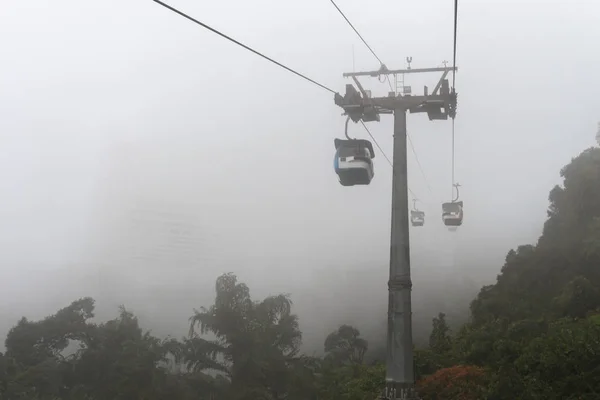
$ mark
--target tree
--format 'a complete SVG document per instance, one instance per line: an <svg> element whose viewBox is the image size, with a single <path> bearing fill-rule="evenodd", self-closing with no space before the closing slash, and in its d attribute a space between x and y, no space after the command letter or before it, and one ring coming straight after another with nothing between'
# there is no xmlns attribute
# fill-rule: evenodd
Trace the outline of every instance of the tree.
<svg viewBox="0 0 600 400"><path fill-rule="evenodd" d="M86 338L75 356L71 373L71 379L84 387L86 392L98 398L125 399L140 397L148 399L155 399L155 392L166 372L160 365L166 360L168 347L164 346L162 341L154 337L148 332L144 333L140 327L137 318L121 306L119 317L115 319L96 326Z"/></svg>
<svg viewBox="0 0 600 400"><path fill-rule="evenodd" d="M40 321L35 322L22 318L9 332L5 341L6 355L24 366L34 366L49 359L58 360L63 360L63 352L69 345L71 341L82 341L89 335L90 325L86 322L94 316L94 300L90 298L83 298L73 302L71 305L60 310L55 314Z"/></svg>
<svg viewBox="0 0 600 400"><path fill-rule="evenodd" d="M345 399L352 400L375 399L380 395L385 383L385 365L377 363L373 365L355 364L346 364L335 366L329 364L323 369L318 382L319 386L318 397L319 400L328 400Z"/></svg>
<svg viewBox="0 0 600 400"><path fill-rule="evenodd" d="M215 304L208 308L202 308L190 318L190 338L187 345L194 347L194 352L186 352L188 365L194 366L195 370L213 369L225 373L231 381L232 388L238 397L243 398L248 392L254 396L277 399L285 395L290 379L290 363L296 360L301 340L297 316L291 313L292 302L286 294L268 297L260 302L252 302L248 288L245 284L237 282L237 277L232 274L226 274L217 278ZM216 336L216 340L207 340L199 336L210 332Z"/></svg>
<svg viewBox="0 0 600 400"><path fill-rule="evenodd" d="M559 316L576 317L581 318L586 316L588 312L593 311L600 306L600 290L592 284L590 280L582 276L577 276L565 285L560 294L554 299Z"/></svg>
<svg viewBox="0 0 600 400"><path fill-rule="evenodd" d="M23 317L9 332L5 341L6 352L4 358L4 364L11 369L5 373L5 391L14 396L48 398L66 396L69 390L68 376L73 356L66 356L65 352L71 343L84 341L91 332L91 326L87 321L93 317L94 300L90 298L81 298L54 314L39 321L30 321Z"/></svg>
<svg viewBox="0 0 600 400"><path fill-rule="evenodd" d="M342 325L335 331L329 334L326 339L324 345L324 349L326 354L326 358L336 364L362 364L366 352L368 348L368 342L364 339L360 337L360 331L349 325Z"/></svg>
<svg viewBox="0 0 600 400"><path fill-rule="evenodd" d="M429 346L431 350L439 354L445 353L449 351L451 347L450 329L447 324L444 313L439 313L438 317L434 317L432 323L433 327L429 339Z"/></svg>
<svg viewBox="0 0 600 400"><path fill-rule="evenodd" d="M526 393L537 398L558 398L562 399L597 398L600 393L600 366L597 361L600 353L600 317L592 316L586 319L580 320L563 319L554 322L546 335L536 338L525 348L515 363L517 373L522 377Z"/></svg>
<svg viewBox="0 0 600 400"><path fill-rule="evenodd" d="M193 398L184 374L177 376L167 371L165 361L168 356L174 357L181 345L172 340L160 340L142 331L135 316L122 307L118 318L97 325L87 321L93 316L94 302L90 297L75 301L55 314L38 321L30 321L23 317L9 333L6 340L7 353L0 356L0 398L12 399L65 400L125 399L138 398L148 400L164 399L185 400Z"/></svg>

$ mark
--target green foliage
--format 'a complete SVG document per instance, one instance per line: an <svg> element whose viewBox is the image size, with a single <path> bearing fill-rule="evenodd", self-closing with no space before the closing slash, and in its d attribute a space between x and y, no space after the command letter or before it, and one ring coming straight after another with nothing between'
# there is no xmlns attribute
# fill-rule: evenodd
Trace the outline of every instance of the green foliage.
<svg viewBox="0 0 600 400"><path fill-rule="evenodd" d="M385 369L383 363L370 366L362 365L355 365L347 368L352 368L352 376L356 377L349 382L340 392L340 398L351 400L356 400L373 399L379 396L385 384Z"/></svg>
<svg viewBox="0 0 600 400"><path fill-rule="evenodd" d="M471 364L485 366L492 370L489 387L491 399L563 399L596 398L600 392L594 377L598 372L593 357L598 355L598 317L594 315L600 303L600 227L600 149L587 149L560 172L564 180L563 187L556 186L550 193L549 219L536 246L523 246L509 252L496 284L484 287L471 305L471 322L462 328L453 340L453 351L458 360Z"/></svg>
<svg viewBox="0 0 600 400"><path fill-rule="evenodd" d="M454 363L454 357L449 353L437 353L429 349L418 349L414 351L415 363L414 362L415 369L415 379L419 380L424 377L432 374L441 369L452 366Z"/></svg>
<svg viewBox="0 0 600 400"><path fill-rule="evenodd" d="M483 288L471 305L472 321L477 327L500 318L512 321L536 318L555 318L563 316L583 316L600 305L598 290L600 286L600 270L596 267L600 261L600 149L594 148L585 151L561 171L564 181L563 187L556 186L550 193L549 219L536 246L526 245L509 252L496 284Z"/></svg>
<svg viewBox="0 0 600 400"><path fill-rule="evenodd" d="M89 333L90 325L86 324L88 320L93 317L94 301L90 298L86 298L75 301L67 307L60 310L54 315L48 317L41 321L32 322L23 317L9 332L5 341L6 355L12 358L17 362L26 366L33 366L41 363L49 359L57 359L67 347L71 340L83 340Z"/></svg>
<svg viewBox="0 0 600 400"><path fill-rule="evenodd" d="M600 290L592 284L590 280L582 276L577 276L565 285L558 296L555 300L557 311L561 316L574 317L582 318L591 310L593 310L600 305Z"/></svg>
<svg viewBox="0 0 600 400"><path fill-rule="evenodd" d="M277 399L285 395L292 377L290 364L295 361L301 342L301 336L297 316L291 313L292 302L287 295L271 296L259 302L252 301L248 287L242 283L238 283L236 275L226 274L217 279L215 304L209 308L202 308L190 318L190 337L186 342L188 350L185 357L188 366L196 371L213 370L224 372L231 381L232 386L240 399L245 398L247 392L254 396ZM218 338L212 342L198 336L206 333L211 333ZM198 333L196 327L200 328Z"/></svg>
<svg viewBox="0 0 600 400"><path fill-rule="evenodd" d="M225 274L216 279L214 304L195 310L191 318L189 335L181 340L156 338L141 328L136 317L122 306L116 318L102 323L93 323L94 299L82 298L38 322L22 318L9 332L5 341L6 352L0 355L0 399L15 400L335 400L369 400L377 398L385 384L385 367L382 363L364 364L369 344L355 327L343 325L326 337L323 357L310 357L300 354L302 334L289 296L281 294L256 301L251 298L249 288L232 274ZM452 335L445 314L441 313L433 319L429 348L415 349L415 373L422 399L491 400L568 400L600 398L600 214L600 149L587 149L560 172L565 181L550 192L548 218L537 245L524 245L509 251L495 284L483 287L471 304L471 319Z"/></svg>
<svg viewBox="0 0 600 400"><path fill-rule="evenodd" d="M433 325L429 340L429 346L431 350L437 353L444 353L449 351L451 347L450 329L446 321L444 313L439 313L439 315L433 319Z"/></svg>
<svg viewBox="0 0 600 400"><path fill-rule="evenodd" d="M334 400L339 399L356 400L375 399L380 395L385 383L385 366L379 363L372 365L357 364L345 365L340 367L324 369L319 380L319 390L318 392L320 400Z"/></svg>
<svg viewBox="0 0 600 400"><path fill-rule="evenodd" d="M598 359L600 352L600 325L597 317L583 320L574 320L566 319L557 321L551 325L547 334L531 341L529 345L524 348L523 352L515 362L516 370L522 377L526 387L531 395L539 395L539 398L574 399L581 395L600 396L600 366Z"/></svg>
<svg viewBox="0 0 600 400"><path fill-rule="evenodd" d="M324 348L326 355L326 359L336 364L349 364L362 363L366 352L368 348L368 342L360 337L360 333L358 329L348 325L342 325L336 331L329 334L325 341Z"/></svg>
<svg viewBox="0 0 600 400"><path fill-rule="evenodd" d="M344 325L330 335L325 344L328 355L325 359L300 355L301 334L296 316L291 313L291 300L285 295L272 296L257 302L251 300L248 288L233 275L227 274L217 278L215 304L194 313L190 320L190 336L180 341L169 339L161 340L142 330L135 316L121 306L118 318L99 324L90 323L89 319L93 317L94 301L88 298L75 301L71 305L40 321L20 320L6 338L7 353L0 355L0 399L91 400L117 399L279 400L337 399L340 393L348 399L362 399L379 391L383 382L383 366L364 366L361 361L369 345L354 327ZM212 333L216 339L205 338L204 333Z"/></svg>
<svg viewBox="0 0 600 400"><path fill-rule="evenodd" d="M92 299L86 298L74 302L54 315L39 321L20 320L7 336L6 343L7 350L0 363L0 390L1 398L14 399L132 399L136 398L159 399L166 388L174 385L170 375L161 365L166 359L169 347L163 342L147 333L143 333L136 318L122 307L118 318L99 325L93 324L88 321L93 315L94 303ZM76 346L73 350L67 355L67 347Z"/></svg>

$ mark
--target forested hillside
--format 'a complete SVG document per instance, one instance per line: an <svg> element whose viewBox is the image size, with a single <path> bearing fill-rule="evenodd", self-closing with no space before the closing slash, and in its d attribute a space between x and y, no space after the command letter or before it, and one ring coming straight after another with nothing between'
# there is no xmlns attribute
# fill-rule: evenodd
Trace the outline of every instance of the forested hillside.
<svg viewBox="0 0 600 400"><path fill-rule="evenodd" d="M369 357L369 346L356 327L343 325L329 335L323 344L324 357L300 354L302 333L289 296L279 295L259 300L251 298L250 289L233 275L227 274L217 278L214 304L200 308L190 315L188 337L162 340L141 329L135 316L123 308L114 320L101 323L93 322L94 299L82 298L41 321L19 320L5 340L6 352L0 356L0 399L21 399L110 400L114 399L290 400L374 399L382 388L385 368L376 357ZM450 331L444 313L434 318L428 347L416 350L416 368L419 390L423 399L524 399L600 399L600 149L592 148L583 152L561 171L564 184L551 190L547 221L537 244L521 246L509 252L495 284L483 288L471 304L469 322L454 332Z"/></svg>
<svg viewBox="0 0 600 400"><path fill-rule="evenodd" d="M495 284L483 287L471 306L471 317L468 323L451 336L444 331L445 324L435 320L430 349L424 351L429 359L424 374L434 373L420 382L426 388L423 394L436 393L444 398L477 399L600 399L600 148L589 148L561 170L563 185L552 189L549 196L548 220L536 245L523 245L509 252ZM476 380L470 379L466 388L456 384L456 376L476 375L480 383L473 385Z"/></svg>

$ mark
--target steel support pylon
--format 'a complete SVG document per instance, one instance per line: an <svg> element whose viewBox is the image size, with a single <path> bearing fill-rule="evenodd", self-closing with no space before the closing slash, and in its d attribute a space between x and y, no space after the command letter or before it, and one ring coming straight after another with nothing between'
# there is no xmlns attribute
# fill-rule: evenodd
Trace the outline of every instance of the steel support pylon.
<svg viewBox="0 0 600 400"><path fill-rule="evenodd" d="M408 200L406 108L396 108L394 112L393 169L390 256L388 288L387 356L386 363L386 386L384 395L392 399L416 399L416 394L414 388L414 369L413 356L411 290L412 286L410 268L409 209Z"/></svg>
<svg viewBox="0 0 600 400"><path fill-rule="evenodd" d="M355 89L353 85L346 85L346 95L336 94L334 100L354 122L380 121L380 114L394 114L393 172L392 195L390 256L388 290L388 310L386 376L386 385L381 398L393 400L418 400L415 386L412 323L410 251L407 161L407 113L427 113L430 120L446 120L455 116L457 97L455 91L450 89L446 76L451 71L456 71L455 67L438 67L421 69L393 70L382 69L378 71L345 73L344 76L352 78L359 90ZM372 98L357 80L358 75L376 77L380 75L424 73L426 72L442 72L443 74L430 94L426 86L423 95L404 95L390 92L387 97Z"/></svg>

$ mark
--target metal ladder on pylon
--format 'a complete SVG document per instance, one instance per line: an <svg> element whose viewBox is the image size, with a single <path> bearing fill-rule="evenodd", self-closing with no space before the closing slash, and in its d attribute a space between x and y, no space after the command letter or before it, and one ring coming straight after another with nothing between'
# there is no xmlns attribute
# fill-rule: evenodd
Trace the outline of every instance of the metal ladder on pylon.
<svg viewBox="0 0 600 400"><path fill-rule="evenodd" d="M405 86L405 79L404 74L400 74L400 77L398 77L398 74L394 74L395 86L396 92L396 96L401 95L410 95L411 93L411 87L409 86ZM406 57L407 65L407 69L411 70L411 67L412 57Z"/></svg>

